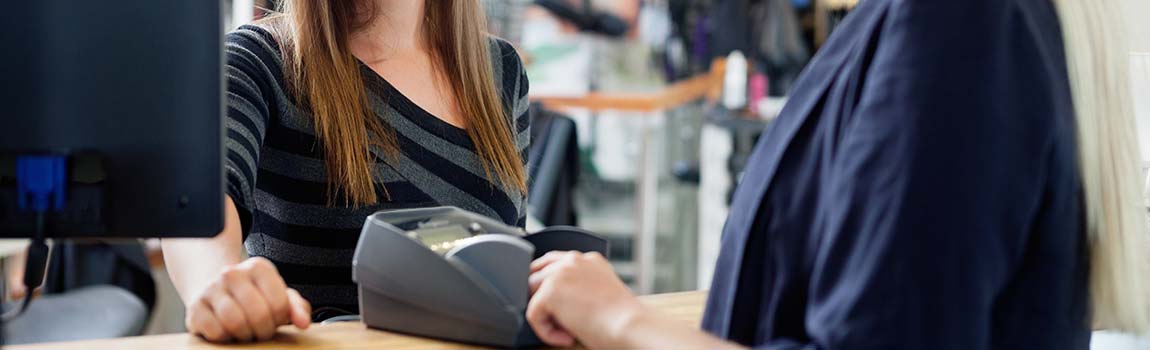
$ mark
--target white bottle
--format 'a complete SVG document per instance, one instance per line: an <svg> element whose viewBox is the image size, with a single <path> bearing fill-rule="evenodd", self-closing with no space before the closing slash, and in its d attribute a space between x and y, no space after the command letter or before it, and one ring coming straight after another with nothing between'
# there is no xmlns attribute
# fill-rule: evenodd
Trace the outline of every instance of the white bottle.
<svg viewBox="0 0 1150 350"><path fill-rule="evenodd" d="M725 108L732 110L736 110L744 108L746 104L747 92L747 72L748 70L746 58L740 51L734 51L727 56L726 63L722 104Z"/></svg>

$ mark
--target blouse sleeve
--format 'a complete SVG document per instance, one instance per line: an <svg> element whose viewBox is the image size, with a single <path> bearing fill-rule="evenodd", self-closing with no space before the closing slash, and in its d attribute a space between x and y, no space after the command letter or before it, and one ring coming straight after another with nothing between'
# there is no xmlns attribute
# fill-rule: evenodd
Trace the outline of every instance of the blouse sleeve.
<svg viewBox="0 0 1150 350"><path fill-rule="evenodd" d="M1037 214L1050 192L1046 184L1052 168L1065 169L1065 152L1055 152L1055 145L1074 138L1054 138L1055 130L1064 130L1050 86L1064 86L1050 70L1040 42L1023 28L1003 25L1002 18L986 15L1010 11L979 7L1006 6L1011 2L979 1L966 2L920 1L894 7L883 35L876 47L857 105L839 143L813 230L821 237L814 255L806 320L809 340L764 344L765 349L984 349L993 342L995 302L1021 263Z"/></svg>

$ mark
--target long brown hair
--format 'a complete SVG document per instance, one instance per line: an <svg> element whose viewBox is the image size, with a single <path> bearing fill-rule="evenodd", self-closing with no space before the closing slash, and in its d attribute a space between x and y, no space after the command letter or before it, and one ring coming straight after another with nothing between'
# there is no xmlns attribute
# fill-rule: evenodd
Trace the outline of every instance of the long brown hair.
<svg viewBox="0 0 1150 350"><path fill-rule="evenodd" d="M368 147L379 147L390 156L397 155L398 149L395 132L384 125L370 107L359 62L349 49L349 37L375 15L369 0L352 1L334 0L286 0L280 14L265 21L279 39L285 59L285 73L296 100L313 114L316 136L322 144L327 174L329 204L341 193L344 205L369 205L379 202L374 185L374 162ZM520 192L526 192L526 174L514 143L514 118L507 115L496 88L484 14L477 0L432 0L425 3L424 39L439 70L450 83L467 132L481 158L486 176Z"/></svg>

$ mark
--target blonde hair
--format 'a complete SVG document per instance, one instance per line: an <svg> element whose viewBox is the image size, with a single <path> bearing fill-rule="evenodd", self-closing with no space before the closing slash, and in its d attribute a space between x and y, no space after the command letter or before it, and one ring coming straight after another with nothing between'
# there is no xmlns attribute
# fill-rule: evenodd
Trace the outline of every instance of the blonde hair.
<svg viewBox="0 0 1150 350"><path fill-rule="evenodd" d="M1140 186L1141 166L1130 85L1127 39L1119 2L1115 0L1055 0L1061 21L1078 131L1079 157L1086 206L1088 239L1091 257L1090 288L1094 326L1133 333L1150 334L1150 292L1145 281L1150 275L1150 243L1147 223L1148 217Z"/></svg>

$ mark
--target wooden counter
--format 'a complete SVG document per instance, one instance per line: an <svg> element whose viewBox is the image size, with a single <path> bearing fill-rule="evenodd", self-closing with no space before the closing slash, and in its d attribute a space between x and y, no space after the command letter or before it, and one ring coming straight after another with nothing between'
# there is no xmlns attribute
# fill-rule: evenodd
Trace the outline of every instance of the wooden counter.
<svg viewBox="0 0 1150 350"><path fill-rule="evenodd" d="M315 325L307 331L298 331L291 327L283 327L277 337L269 342L241 345L229 345L211 344L187 334L176 334L84 341L10 346L6 349L213 349L478 349L478 347L458 343L446 342L376 330L368 329L361 323L342 323L329 325ZM653 295L641 297L642 302L666 317L696 327L701 319L706 297L706 291Z"/></svg>
<svg viewBox="0 0 1150 350"><path fill-rule="evenodd" d="M571 108L584 109L592 111L617 111L646 113L669 110L703 99L711 101L717 101L721 95L722 85L725 69L725 60L721 58L713 61L710 72L677 82L655 92L645 93L592 92L584 96L575 97L531 96L531 100L539 102L549 109L566 109Z"/></svg>

